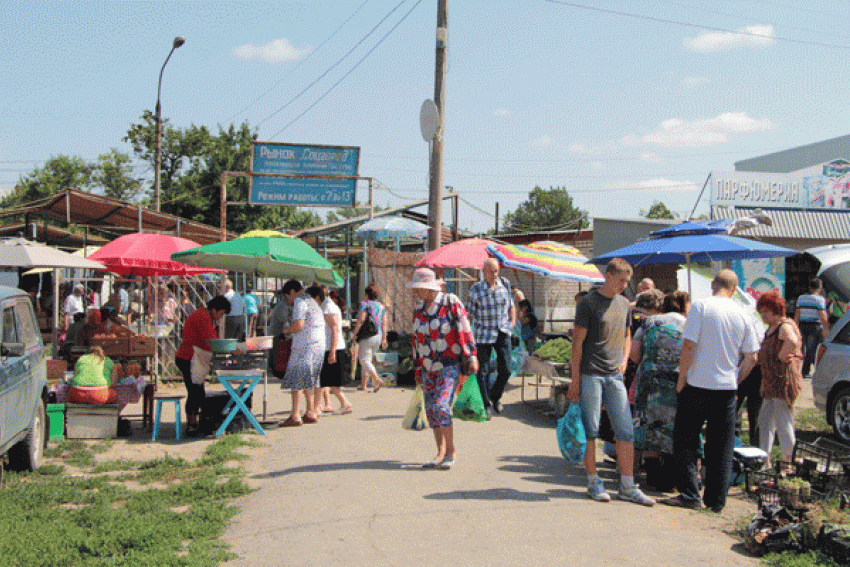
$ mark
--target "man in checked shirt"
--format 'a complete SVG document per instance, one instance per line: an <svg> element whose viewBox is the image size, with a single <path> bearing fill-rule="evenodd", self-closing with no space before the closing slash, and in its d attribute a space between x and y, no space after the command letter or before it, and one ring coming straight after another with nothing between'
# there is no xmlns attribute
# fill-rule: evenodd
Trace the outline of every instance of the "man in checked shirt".
<svg viewBox="0 0 850 567"><path fill-rule="evenodd" d="M494 258L486 260L482 269L485 278L471 286L466 307L473 324L473 331L478 350L477 356L480 368L477 379L489 420L492 410L500 414L502 408L500 400L511 373L511 338L516 319L516 308L514 304L510 284L503 278L499 278L499 264ZM488 378L491 372L490 365L491 353L494 348L496 352L497 362L497 377L492 389L488 389Z"/></svg>

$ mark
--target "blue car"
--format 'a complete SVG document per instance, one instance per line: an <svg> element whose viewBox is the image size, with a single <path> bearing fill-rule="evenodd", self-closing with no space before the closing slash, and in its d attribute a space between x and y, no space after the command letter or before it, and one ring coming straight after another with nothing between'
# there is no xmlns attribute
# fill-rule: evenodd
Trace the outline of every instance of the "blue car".
<svg viewBox="0 0 850 567"><path fill-rule="evenodd" d="M2 329L0 348L0 455L7 455L10 468L17 470L36 470L42 462L47 430L45 404L47 399L46 370L46 359L39 326L29 296L19 289L4 286L0 286L0 322Z"/></svg>

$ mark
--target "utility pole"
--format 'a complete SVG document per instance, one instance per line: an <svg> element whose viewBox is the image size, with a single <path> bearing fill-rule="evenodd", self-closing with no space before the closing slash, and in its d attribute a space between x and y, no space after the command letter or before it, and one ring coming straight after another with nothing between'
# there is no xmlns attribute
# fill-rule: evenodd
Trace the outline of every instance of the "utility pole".
<svg viewBox="0 0 850 567"><path fill-rule="evenodd" d="M443 182L444 104L445 89L447 36L447 6L448 0L438 0L438 7L436 37L435 82L434 102L437 110L437 125L432 144L432 152L430 158L429 219L428 250L433 251L441 246L442 228L442 196Z"/></svg>

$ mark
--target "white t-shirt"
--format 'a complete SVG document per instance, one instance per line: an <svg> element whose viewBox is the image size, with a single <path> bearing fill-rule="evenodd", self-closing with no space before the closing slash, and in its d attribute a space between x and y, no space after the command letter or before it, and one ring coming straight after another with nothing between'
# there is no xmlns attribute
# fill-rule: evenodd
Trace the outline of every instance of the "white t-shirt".
<svg viewBox="0 0 850 567"><path fill-rule="evenodd" d="M71 315L72 316L77 313L80 313L85 311L84 301L82 296L77 296L74 292L65 299L63 312Z"/></svg>
<svg viewBox="0 0 850 567"><path fill-rule="evenodd" d="M327 297L321 305L323 314L326 315L336 315L338 323L337 342L337 350L345 349L345 339L341 328L342 316L341 311L334 301L331 298ZM326 338L325 349L330 350L332 343L332 328L326 324Z"/></svg>
<svg viewBox="0 0 850 567"><path fill-rule="evenodd" d="M238 293L231 289L223 295L230 303L231 308L230 312L227 316L238 316L240 317L244 315L244 303L239 293Z"/></svg>
<svg viewBox="0 0 850 567"><path fill-rule="evenodd" d="M694 302L688 314L683 338L696 343L693 359L687 375L687 383L692 386L712 390L737 390L738 367L742 353L754 353L759 351L759 342L746 312L730 298L714 296Z"/></svg>

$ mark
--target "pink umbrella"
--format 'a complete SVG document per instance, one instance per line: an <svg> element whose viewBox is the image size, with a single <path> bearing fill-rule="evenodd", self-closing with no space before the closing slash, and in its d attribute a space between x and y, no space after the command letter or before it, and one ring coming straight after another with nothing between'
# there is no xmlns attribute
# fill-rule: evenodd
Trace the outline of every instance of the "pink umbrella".
<svg viewBox="0 0 850 567"><path fill-rule="evenodd" d="M429 253L415 264L416 266L434 268L469 268L482 269L485 260L491 257L487 251L487 247L496 243L487 239L471 238L454 242L443 246Z"/></svg>
<svg viewBox="0 0 850 567"><path fill-rule="evenodd" d="M170 259L172 254L200 246L196 242L183 238L167 235L147 233L133 233L118 238L103 246L87 258L103 263L108 271L123 275L134 274L138 276L158 276L169 275L182 276L225 271L191 266Z"/></svg>

